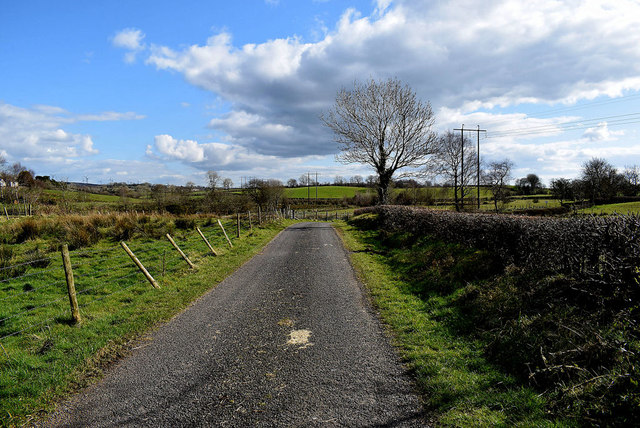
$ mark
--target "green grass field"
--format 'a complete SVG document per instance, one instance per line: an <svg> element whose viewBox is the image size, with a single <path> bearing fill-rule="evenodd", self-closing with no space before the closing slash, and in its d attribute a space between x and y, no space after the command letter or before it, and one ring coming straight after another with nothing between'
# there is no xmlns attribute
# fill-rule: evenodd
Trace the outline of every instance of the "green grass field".
<svg viewBox="0 0 640 428"><path fill-rule="evenodd" d="M352 197L359 193L370 193L375 194L375 189L364 187L336 186L318 186L318 198L335 198ZM429 188L407 189L409 188L396 189L392 189L392 193L396 194L400 193L411 192L425 193L430 195L436 199L453 198L453 189L446 187L427 187ZM285 189L286 196L290 198L307 198L307 187L299 187L297 188L289 188ZM492 195L489 189L481 187L481 198L487 198ZM309 194L312 199L315 198L315 187L309 187ZM475 187L472 196L476 196Z"/></svg>
<svg viewBox="0 0 640 428"><path fill-rule="evenodd" d="M640 202L628 202L624 203L601 205L597 205L590 208L579 210L579 213L588 214L602 215L623 214L640 214Z"/></svg>
<svg viewBox="0 0 640 428"><path fill-rule="evenodd" d="M337 199L345 197L352 197L359 193L366 193L369 189L362 187L334 186L318 186L317 191L318 198L335 198ZM316 187L299 187L297 188L289 188L285 189L285 195L289 198L307 198L308 196L313 199L316 197Z"/></svg>
<svg viewBox="0 0 640 428"><path fill-rule="evenodd" d="M15 258L0 270L0 417L3 426L19 425L35 418L58 398L86 385L99 375L103 366L123 354L126 343L159 322L169 318L207 290L213 287L255 254L285 226L287 222L276 223L260 228L254 227L251 233L244 228L240 239L234 237L235 224L230 219L225 226L235 246L229 249L217 223L199 221L202 230L220 255L214 258L195 230L176 230L174 238L198 269L191 270L166 239L139 238L128 240L129 246L159 283L162 289L153 289L116 241L102 240L96 245L70 252L82 320L78 326L72 323L60 253L35 252L35 248L43 248L45 243L29 241L11 246L2 246L3 251L14 251L21 257L28 257L30 261L25 262Z"/></svg>
<svg viewBox="0 0 640 428"><path fill-rule="evenodd" d="M79 202L97 202L117 204L121 203L123 197L116 195L109 195L85 192L83 191L71 190L67 191L50 189L43 190L44 194L58 200L70 199ZM131 202L141 202L144 200L141 199L126 197L127 200Z"/></svg>

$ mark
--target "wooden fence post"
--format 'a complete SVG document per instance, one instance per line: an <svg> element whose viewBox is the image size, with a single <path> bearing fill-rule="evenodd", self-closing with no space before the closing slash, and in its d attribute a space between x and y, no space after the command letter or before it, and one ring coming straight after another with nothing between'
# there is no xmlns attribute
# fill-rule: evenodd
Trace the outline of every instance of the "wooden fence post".
<svg viewBox="0 0 640 428"><path fill-rule="evenodd" d="M185 254L179 247L168 233L167 232L166 236L170 242L188 264L191 268L195 268L195 266L189 259Z"/></svg>
<svg viewBox="0 0 640 428"><path fill-rule="evenodd" d="M7 211L6 206L3 206L5 215L7 219L8 220L9 220L9 216Z"/></svg>
<svg viewBox="0 0 640 428"><path fill-rule="evenodd" d="M72 317L75 323L80 323L81 319L79 311L79 307L77 301L76 293L73 274L68 247L65 243L62 247L62 253L63 263L67 285L68 292L71 309Z"/></svg>
<svg viewBox="0 0 640 428"><path fill-rule="evenodd" d="M224 234L225 237L230 247L233 248L233 246L222 224L219 218L217 221Z"/></svg>
<svg viewBox="0 0 640 428"><path fill-rule="evenodd" d="M259 205L258 206L258 219L259 225L262 225L262 220L261 209Z"/></svg>
<svg viewBox="0 0 640 428"><path fill-rule="evenodd" d="M218 256L217 252L216 252L210 244L209 242L200 229L197 227L196 229L204 241L211 251L215 256Z"/></svg>
<svg viewBox="0 0 640 428"><path fill-rule="evenodd" d="M142 272L154 288L159 289L160 287L155 280L149 273L146 269L129 248L123 240L120 243L122 247L136 265Z"/></svg>
<svg viewBox="0 0 640 428"><path fill-rule="evenodd" d="M252 228L251 213L252 212L248 211L248 219L250 228L250 232L252 232Z"/></svg>
<svg viewBox="0 0 640 428"><path fill-rule="evenodd" d="M239 238L240 238L240 216L238 211L236 214L237 225L236 223L236 237Z"/></svg>

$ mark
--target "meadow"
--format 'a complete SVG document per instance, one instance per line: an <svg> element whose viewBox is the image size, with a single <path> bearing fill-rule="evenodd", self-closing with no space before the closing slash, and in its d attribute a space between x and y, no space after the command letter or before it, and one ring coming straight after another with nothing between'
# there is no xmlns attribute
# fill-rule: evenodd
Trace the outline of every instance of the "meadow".
<svg viewBox="0 0 640 428"><path fill-rule="evenodd" d="M358 194L367 193L372 190L365 187L333 186L317 186L317 197L321 199L334 199L351 198ZM311 199L315 199L316 195L316 186L308 187L285 188L285 197L290 198L305 199L308 197Z"/></svg>
<svg viewBox="0 0 640 428"><path fill-rule="evenodd" d="M0 248L0 413L3 426L19 425L34 419L47 410L55 400L93 381L109 363L125 354L131 341L160 322L168 319L227 276L255 254L289 223L283 220L249 228L247 219L243 218L240 239L235 236L235 220L226 218L223 223L232 242L231 248L214 218L206 216L179 217L126 214L97 215L39 219L27 218L2 224L0 231L4 243ZM68 241L73 249L70 253L81 320L78 324L73 322L59 245ZM159 289L153 288L118 243L123 239L160 285ZM168 232L197 268L191 269L165 237ZM215 257L194 227L199 227L219 254Z"/></svg>

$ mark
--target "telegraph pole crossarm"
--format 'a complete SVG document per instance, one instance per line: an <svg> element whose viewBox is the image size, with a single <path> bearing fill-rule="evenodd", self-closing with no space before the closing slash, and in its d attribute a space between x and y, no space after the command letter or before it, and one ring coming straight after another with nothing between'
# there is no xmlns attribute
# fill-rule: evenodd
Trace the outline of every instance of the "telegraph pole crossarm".
<svg viewBox="0 0 640 428"><path fill-rule="evenodd" d="M461 192L461 201L462 209L464 209L464 131L472 131L472 129L464 129L464 124L462 124L461 128L454 129L454 131L461 131L461 182L460 186ZM486 132L486 130L480 128L479 124L476 131L477 133L477 206L480 210L480 153L479 138L480 132Z"/></svg>

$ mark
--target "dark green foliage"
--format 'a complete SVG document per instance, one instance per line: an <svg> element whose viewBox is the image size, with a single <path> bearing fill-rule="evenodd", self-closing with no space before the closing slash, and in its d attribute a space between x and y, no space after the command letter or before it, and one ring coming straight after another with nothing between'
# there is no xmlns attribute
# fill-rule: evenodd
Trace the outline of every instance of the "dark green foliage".
<svg viewBox="0 0 640 428"><path fill-rule="evenodd" d="M357 211L357 213L368 211L380 214L383 227L390 230L400 230L420 235L428 234L448 242L457 243L478 249L487 250L499 257L504 266L511 264L549 273L562 273L570 277L604 285L613 293L622 293L629 297L640 298L640 272L637 268L640 264L640 216L583 217L579 218L539 218L471 213L462 213L396 206L381 206Z"/></svg>
<svg viewBox="0 0 640 428"><path fill-rule="evenodd" d="M195 219L191 218L179 218L174 221L174 222L177 229L185 230L194 229L195 229L196 225Z"/></svg>

